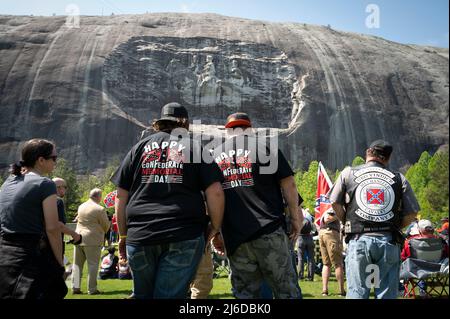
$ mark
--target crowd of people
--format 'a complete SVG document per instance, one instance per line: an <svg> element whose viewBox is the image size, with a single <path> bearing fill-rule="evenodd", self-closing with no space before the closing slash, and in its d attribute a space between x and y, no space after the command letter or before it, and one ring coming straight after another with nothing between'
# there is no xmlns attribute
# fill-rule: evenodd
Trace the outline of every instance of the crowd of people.
<svg viewBox="0 0 450 319"><path fill-rule="evenodd" d="M240 299L274 298L301 299L303 295L298 280L314 280L318 265L315 259L315 245L319 244L321 256L322 296L329 296L329 280L333 268L338 284L338 296L350 298L369 298L372 285L377 299L396 299L399 291L399 272L401 260L410 257L408 242L403 243L402 228L415 223L418 233L409 232L413 237L434 236L434 226L427 220L415 221L420 208L409 183L403 175L387 168L393 148L387 141L377 140L367 147L365 165L345 168L327 195L332 207L317 220L301 207L302 199L297 190L292 169L280 150L273 150L254 134L250 117L244 113L232 113L224 124L228 135L222 143L205 152L204 146L190 135L179 137L179 129L189 130L189 117L187 109L178 103L169 103L162 108L161 117L153 123L151 134L132 147L111 179L117 187L112 233L108 238L113 242L118 234L119 264L130 264L133 286L132 299L153 299L188 298L207 298L213 286L213 255L220 256L228 261L233 296ZM13 164L11 174L0 189L0 273L0 298L62 299L68 292L64 279L67 275L64 265L64 234L71 236L74 249L72 272L72 294L82 294L81 280L83 267L87 261L87 294L100 295L97 285L100 257L105 237L112 225L102 204L102 189L91 189L88 200L78 207L75 231L67 227L63 200L67 186L62 178L50 179L44 176L54 171L57 159L56 144L43 139L32 139L23 145L21 162ZM439 231L447 242L443 247L442 257L448 257L448 220ZM379 282L368 284L368 267L377 267Z"/></svg>

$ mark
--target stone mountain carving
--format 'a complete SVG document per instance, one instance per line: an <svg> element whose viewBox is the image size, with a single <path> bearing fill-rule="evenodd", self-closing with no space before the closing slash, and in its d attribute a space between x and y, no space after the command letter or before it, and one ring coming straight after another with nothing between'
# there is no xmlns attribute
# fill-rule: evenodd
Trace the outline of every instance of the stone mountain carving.
<svg viewBox="0 0 450 319"><path fill-rule="evenodd" d="M416 161L425 149L432 152L448 142L448 112L449 102L448 49L399 44L376 37L337 31L323 26L289 23L272 23L206 14L156 14L118 15L107 17L80 17L80 28L70 28L63 17L0 16L0 171L17 160L20 143L32 137L45 137L55 140L60 155L70 160L79 173L101 169L114 157L122 158L147 124L158 116L163 103L175 100L187 104L193 119L202 119L206 130L223 124L228 113L239 111L249 112L256 127L276 128L281 133L280 146L294 167L303 169L312 160L321 160L330 169L341 168L363 152L371 140L382 137L391 141L396 149L391 166L398 168Z"/></svg>
<svg viewBox="0 0 450 319"><path fill-rule="evenodd" d="M264 127L287 128L292 117L293 105L299 101L292 101L290 96L298 77L295 70L295 66L290 63L285 53L276 48L265 45L209 38L140 37L134 37L122 44L107 57L103 70L109 96L127 113L144 122L149 119L149 110L152 118L158 117L159 108L149 109L149 105L162 105L171 100L175 100L187 106L191 111L191 116L202 120L204 124L222 125L225 117L231 112L246 111L254 118L258 118L259 124Z"/></svg>

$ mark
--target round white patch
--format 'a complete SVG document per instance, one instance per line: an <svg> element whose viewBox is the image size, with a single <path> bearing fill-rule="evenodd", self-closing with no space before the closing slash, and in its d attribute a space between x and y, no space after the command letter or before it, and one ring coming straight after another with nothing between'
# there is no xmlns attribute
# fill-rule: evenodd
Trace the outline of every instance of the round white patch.
<svg viewBox="0 0 450 319"><path fill-rule="evenodd" d="M395 193L390 183L387 182L388 176L379 178L370 173L362 175L359 179L361 180L355 192L355 198L359 209L355 213L362 218L374 222L383 222L391 219L394 215L392 211L395 201Z"/></svg>

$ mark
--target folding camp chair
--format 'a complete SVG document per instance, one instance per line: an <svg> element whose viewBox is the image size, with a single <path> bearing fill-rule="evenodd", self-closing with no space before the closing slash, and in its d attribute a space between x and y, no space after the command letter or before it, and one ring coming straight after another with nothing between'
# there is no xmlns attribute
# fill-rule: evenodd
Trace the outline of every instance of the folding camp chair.
<svg viewBox="0 0 450 319"><path fill-rule="evenodd" d="M417 298L417 287L422 292L420 297L431 298L441 298L445 296L449 297L449 290L448 259L441 261L443 245L441 238L414 238L409 241L411 254L411 258L409 258L402 263L400 276L404 281L404 297L409 298Z"/></svg>
<svg viewBox="0 0 450 319"><path fill-rule="evenodd" d="M403 297L406 298L414 298L414 299L418 297L417 292L418 288L422 290L422 295L418 296L425 298L441 298L449 296L449 275L438 275L431 276L425 279L409 278L404 281L404 288L405 288ZM419 283L422 281L424 282L424 289L421 288Z"/></svg>

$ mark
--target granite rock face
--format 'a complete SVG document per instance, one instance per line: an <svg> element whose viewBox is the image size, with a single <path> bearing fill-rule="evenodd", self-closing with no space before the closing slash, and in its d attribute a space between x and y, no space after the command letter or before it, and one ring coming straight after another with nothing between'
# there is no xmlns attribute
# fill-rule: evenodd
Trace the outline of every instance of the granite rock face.
<svg viewBox="0 0 450 319"><path fill-rule="evenodd" d="M178 101L189 108L191 117L201 119L203 124L214 125L221 125L228 114L244 109L251 117L258 120L259 126L279 128L288 126L291 118L290 109L293 86L297 79L294 65L289 63L285 53L274 47L262 44L228 41L212 38L137 37L133 37L128 41L118 46L105 61L103 72L109 96L129 114L138 119L159 118L159 108L149 110L149 105L163 105L173 100Z"/></svg>
<svg viewBox="0 0 450 319"><path fill-rule="evenodd" d="M222 125L230 112L244 111L250 114L255 127L276 129L280 135L280 146L295 168L304 168L312 160L320 160L330 169L343 168L357 155L363 155L367 145L374 139L384 138L392 142L395 149L391 165L396 168L415 162L424 150L433 152L448 141L448 114L449 98L448 49L443 49L399 44L375 37L336 31L327 27L289 23L272 23L206 14L177 14L173 13L100 17L81 17L79 28L70 28L63 17L0 16L0 169L17 160L20 143L33 137L45 137L55 141L61 156L68 159L80 173L104 168L111 159L123 157L148 123L159 116L160 108L167 102L178 101L186 105L193 120L201 120L211 132Z"/></svg>

